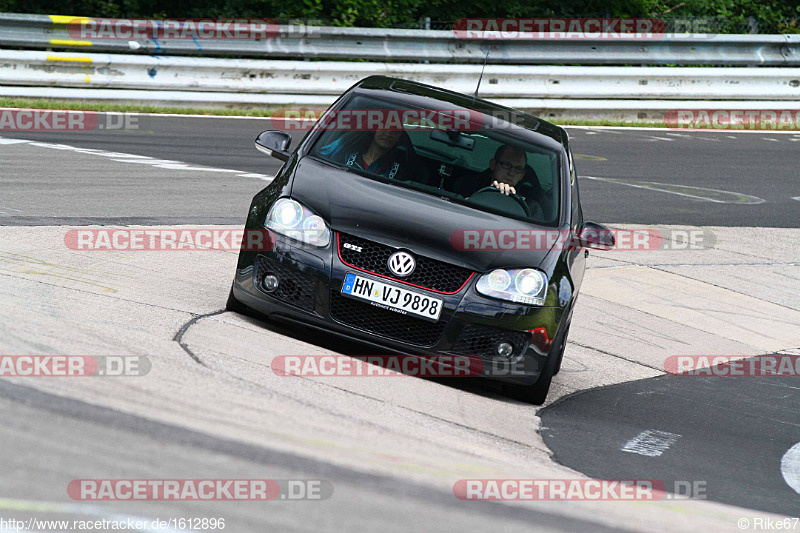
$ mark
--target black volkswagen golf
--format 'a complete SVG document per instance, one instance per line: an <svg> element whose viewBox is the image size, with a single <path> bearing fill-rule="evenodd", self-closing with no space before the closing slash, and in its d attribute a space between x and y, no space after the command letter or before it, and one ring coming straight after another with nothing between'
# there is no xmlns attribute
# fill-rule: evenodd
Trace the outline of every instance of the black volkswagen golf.
<svg viewBox="0 0 800 533"><path fill-rule="evenodd" d="M504 393L538 405L545 400L552 378L560 368L572 315L585 267L586 247L609 248L614 238L604 227L584 221L579 198L578 181L566 130L536 117L477 98L405 80L376 76L364 79L342 95L315 124L293 152L289 150L291 138L285 131L264 131L255 142L258 149L286 162L273 181L253 198L244 231L266 232L270 244L259 249L242 246L227 308L234 311L254 310L271 318L300 323L368 343L382 350L414 356L461 355L483 362L481 375L503 381Z"/></svg>

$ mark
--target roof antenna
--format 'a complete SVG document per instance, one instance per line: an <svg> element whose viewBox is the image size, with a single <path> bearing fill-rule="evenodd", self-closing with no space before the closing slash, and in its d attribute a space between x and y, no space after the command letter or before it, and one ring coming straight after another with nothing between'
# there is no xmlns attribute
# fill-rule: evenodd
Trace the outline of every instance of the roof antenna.
<svg viewBox="0 0 800 533"><path fill-rule="evenodd" d="M478 93L487 61L491 50L493 45L491 43L487 50L485 58L483 64L481 72L476 88L475 92L473 96L473 100L478 97Z"/></svg>

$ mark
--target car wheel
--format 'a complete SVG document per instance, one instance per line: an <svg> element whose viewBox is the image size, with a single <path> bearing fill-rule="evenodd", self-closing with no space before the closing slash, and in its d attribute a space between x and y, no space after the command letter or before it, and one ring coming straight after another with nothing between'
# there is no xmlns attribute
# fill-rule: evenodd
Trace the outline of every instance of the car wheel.
<svg viewBox="0 0 800 533"><path fill-rule="evenodd" d="M503 392L507 395L513 398L530 404L539 405L543 404L547 397L553 376L560 370L561 361L566 343L566 336L568 332L570 324L566 324L565 328L559 339L558 350L549 356L543 369L536 383L532 385L503 384Z"/></svg>
<svg viewBox="0 0 800 533"><path fill-rule="evenodd" d="M232 285L229 293L225 308L228 311L235 312L241 314L250 315L250 309L236 299L233 292L233 285Z"/></svg>

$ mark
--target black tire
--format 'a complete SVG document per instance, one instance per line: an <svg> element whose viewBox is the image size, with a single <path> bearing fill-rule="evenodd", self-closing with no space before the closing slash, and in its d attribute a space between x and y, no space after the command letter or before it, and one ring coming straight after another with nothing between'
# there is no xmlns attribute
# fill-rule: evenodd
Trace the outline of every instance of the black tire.
<svg viewBox="0 0 800 533"><path fill-rule="evenodd" d="M503 384L503 393L514 399L535 405L540 405L544 403L547 397L553 376L560 370L561 361L566 343L566 335L569 329L570 324L568 322L563 332L559 337L558 344L558 351L549 356L543 369L536 383L529 385Z"/></svg>
<svg viewBox="0 0 800 533"><path fill-rule="evenodd" d="M249 315L251 312L248 307L247 307L236 299L233 293L233 286L231 286L225 308L228 311L235 312L240 314Z"/></svg>

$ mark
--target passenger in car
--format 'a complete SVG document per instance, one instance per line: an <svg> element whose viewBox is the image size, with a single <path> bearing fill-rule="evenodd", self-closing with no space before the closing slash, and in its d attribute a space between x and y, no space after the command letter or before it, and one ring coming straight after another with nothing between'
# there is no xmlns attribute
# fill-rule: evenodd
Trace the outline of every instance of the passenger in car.
<svg viewBox="0 0 800 533"><path fill-rule="evenodd" d="M462 194L467 197L484 188L491 186L497 188L505 195L514 194L519 196L526 202L530 209L532 219L545 220L544 211L540 202L543 198L543 192L536 173L527 163L527 154L523 150L505 143L497 149L494 156L490 161L488 168L469 184L465 184Z"/></svg>
<svg viewBox="0 0 800 533"><path fill-rule="evenodd" d="M320 153L348 167L356 168L364 171L391 179L416 181L427 185L431 180L415 152L409 136L404 130L378 130L377 131L349 132L342 134L339 138L320 149Z"/></svg>

